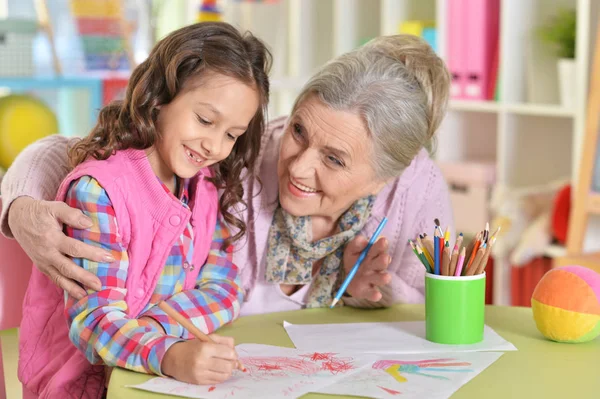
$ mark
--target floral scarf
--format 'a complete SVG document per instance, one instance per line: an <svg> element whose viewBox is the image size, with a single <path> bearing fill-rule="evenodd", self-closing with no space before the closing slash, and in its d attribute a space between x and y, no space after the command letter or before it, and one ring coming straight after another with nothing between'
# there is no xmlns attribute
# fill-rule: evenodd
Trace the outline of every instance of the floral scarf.
<svg viewBox="0 0 600 399"><path fill-rule="evenodd" d="M338 231L335 235L312 242L312 225L310 216L295 217L289 214L278 205L269 232L267 253L266 276L266 282L282 284L294 284L298 285L311 284L307 300L307 307L325 307L330 305L338 278L345 274L340 272L345 244L355 237L362 229L370 216L375 196L370 196L361 199L354 203L340 218L338 225ZM319 272L312 276L313 262L323 259Z"/></svg>

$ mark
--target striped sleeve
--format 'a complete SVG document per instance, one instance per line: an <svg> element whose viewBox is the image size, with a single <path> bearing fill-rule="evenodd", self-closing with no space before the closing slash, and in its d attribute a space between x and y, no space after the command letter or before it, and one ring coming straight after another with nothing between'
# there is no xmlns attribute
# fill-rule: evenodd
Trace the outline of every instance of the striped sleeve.
<svg viewBox="0 0 600 399"><path fill-rule="evenodd" d="M224 325L233 321L239 316L240 308L243 301L243 294L239 272L237 266L232 262L233 252L233 247L222 249L222 244L229 236L229 231L218 219L206 263L201 268L194 289L182 291L169 298L166 302L192 322L197 328L206 333L211 333ZM168 331L180 331L180 338L189 339L193 336L187 330L180 326L172 326L173 320L155 305L144 314L155 319Z"/></svg>

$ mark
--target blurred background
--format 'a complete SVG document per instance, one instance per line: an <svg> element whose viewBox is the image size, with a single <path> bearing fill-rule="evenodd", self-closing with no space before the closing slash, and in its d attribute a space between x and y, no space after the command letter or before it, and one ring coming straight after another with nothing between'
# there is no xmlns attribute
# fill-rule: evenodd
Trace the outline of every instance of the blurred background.
<svg viewBox="0 0 600 399"><path fill-rule="evenodd" d="M502 225L502 236L494 249L493 264L488 267L488 303L528 306L532 291L540 277L551 267L575 260L600 271L598 229L594 214L600 213L600 197L592 193L600 190L596 158L596 128L588 112L588 96L600 89L591 87L600 1L588 0L216 0L0 0L0 168L6 169L25 146L46 135L84 136L94 124L99 108L122 96L131 68L144 60L155 43L174 29L199 21L222 20L254 33L268 44L274 56L270 118L288 114L295 96L312 73L331 58L355 48L380 35L404 33L422 36L447 63L453 77L452 96L449 111L439 132L435 156L450 186L457 230L472 236L489 221L493 228Z"/></svg>

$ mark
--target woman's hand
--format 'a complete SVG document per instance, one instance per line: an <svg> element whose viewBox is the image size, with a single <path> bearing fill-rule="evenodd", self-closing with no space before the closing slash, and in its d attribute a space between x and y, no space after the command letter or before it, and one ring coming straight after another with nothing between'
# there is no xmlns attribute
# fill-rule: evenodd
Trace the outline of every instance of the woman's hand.
<svg viewBox="0 0 600 399"><path fill-rule="evenodd" d="M376 302L383 298L378 288L391 282L391 275L386 271L391 261L391 257L388 253L389 244L387 238L381 237L373 244L348 287L346 292L353 297L359 299L365 299ZM347 275L354 266L363 249L367 246L368 241L363 235L358 235L345 248L343 259L344 269Z"/></svg>
<svg viewBox="0 0 600 399"><path fill-rule="evenodd" d="M201 385L210 384L218 384L230 378L237 364L237 356L234 346L234 340L230 337L222 337L214 334L209 336L216 342L205 342L195 339L177 343L171 346L164 355L161 365L161 369L162 373L175 379L184 382Z"/></svg>
<svg viewBox="0 0 600 399"><path fill-rule="evenodd" d="M87 294L76 282L80 282L83 286L96 290L102 290L101 281L93 274L76 265L69 257L83 258L98 262L113 262L114 259L109 252L66 236L63 232L63 223L77 229L83 229L91 227L92 223L81 211L70 207L62 202L52 202L35 200L29 197L19 197L10 206L8 216L9 226L15 238L29 257L40 271L50 277L54 283L76 299L83 297Z"/></svg>

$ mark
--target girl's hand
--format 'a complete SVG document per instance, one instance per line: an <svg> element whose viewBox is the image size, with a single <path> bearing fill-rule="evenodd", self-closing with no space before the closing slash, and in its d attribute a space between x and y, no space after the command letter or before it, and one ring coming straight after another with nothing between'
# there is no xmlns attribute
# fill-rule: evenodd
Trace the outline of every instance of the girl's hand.
<svg viewBox="0 0 600 399"><path fill-rule="evenodd" d="M387 253L389 245L387 238L381 237L373 244L348 287L346 293L357 299L366 299L375 302L381 300L382 296L378 288L391 283L391 275L386 271L391 261L391 256ZM344 251L343 264L346 275L350 272L356 262L362 251L368 244L368 240L363 235L357 235L346 247Z"/></svg>
<svg viewBox="0 0 600 399"><path fill-rule="evenodd" d="M80 283L85 287L97 290L103 289L100 281L96 276L73 263L69 257L83 258L98 262L110 262L114 261L110 253L101 249L66 236L63 232L63 223L77 229L83 229L91 227L92 222L79 210L71 208L62 202L51 202L35 200L29 197L19 197L10 206L8 216L8 223L15 238L29 257L40 271L50 277L54 283L76 299L80 299L87 294L76 282Z"/></svg>
<svg viewBox="0 0 600 399"><path fill-rule="evenodd" d="M227 337L222 337L214 334L209 336L216 342L205 342L195 339L177 343L171 346L165 354L161 364L161 371L166 375L180 381L199 385L218 384L230 378L237 364L237 354L234 348L234 342L233 338Z"/></svg>

